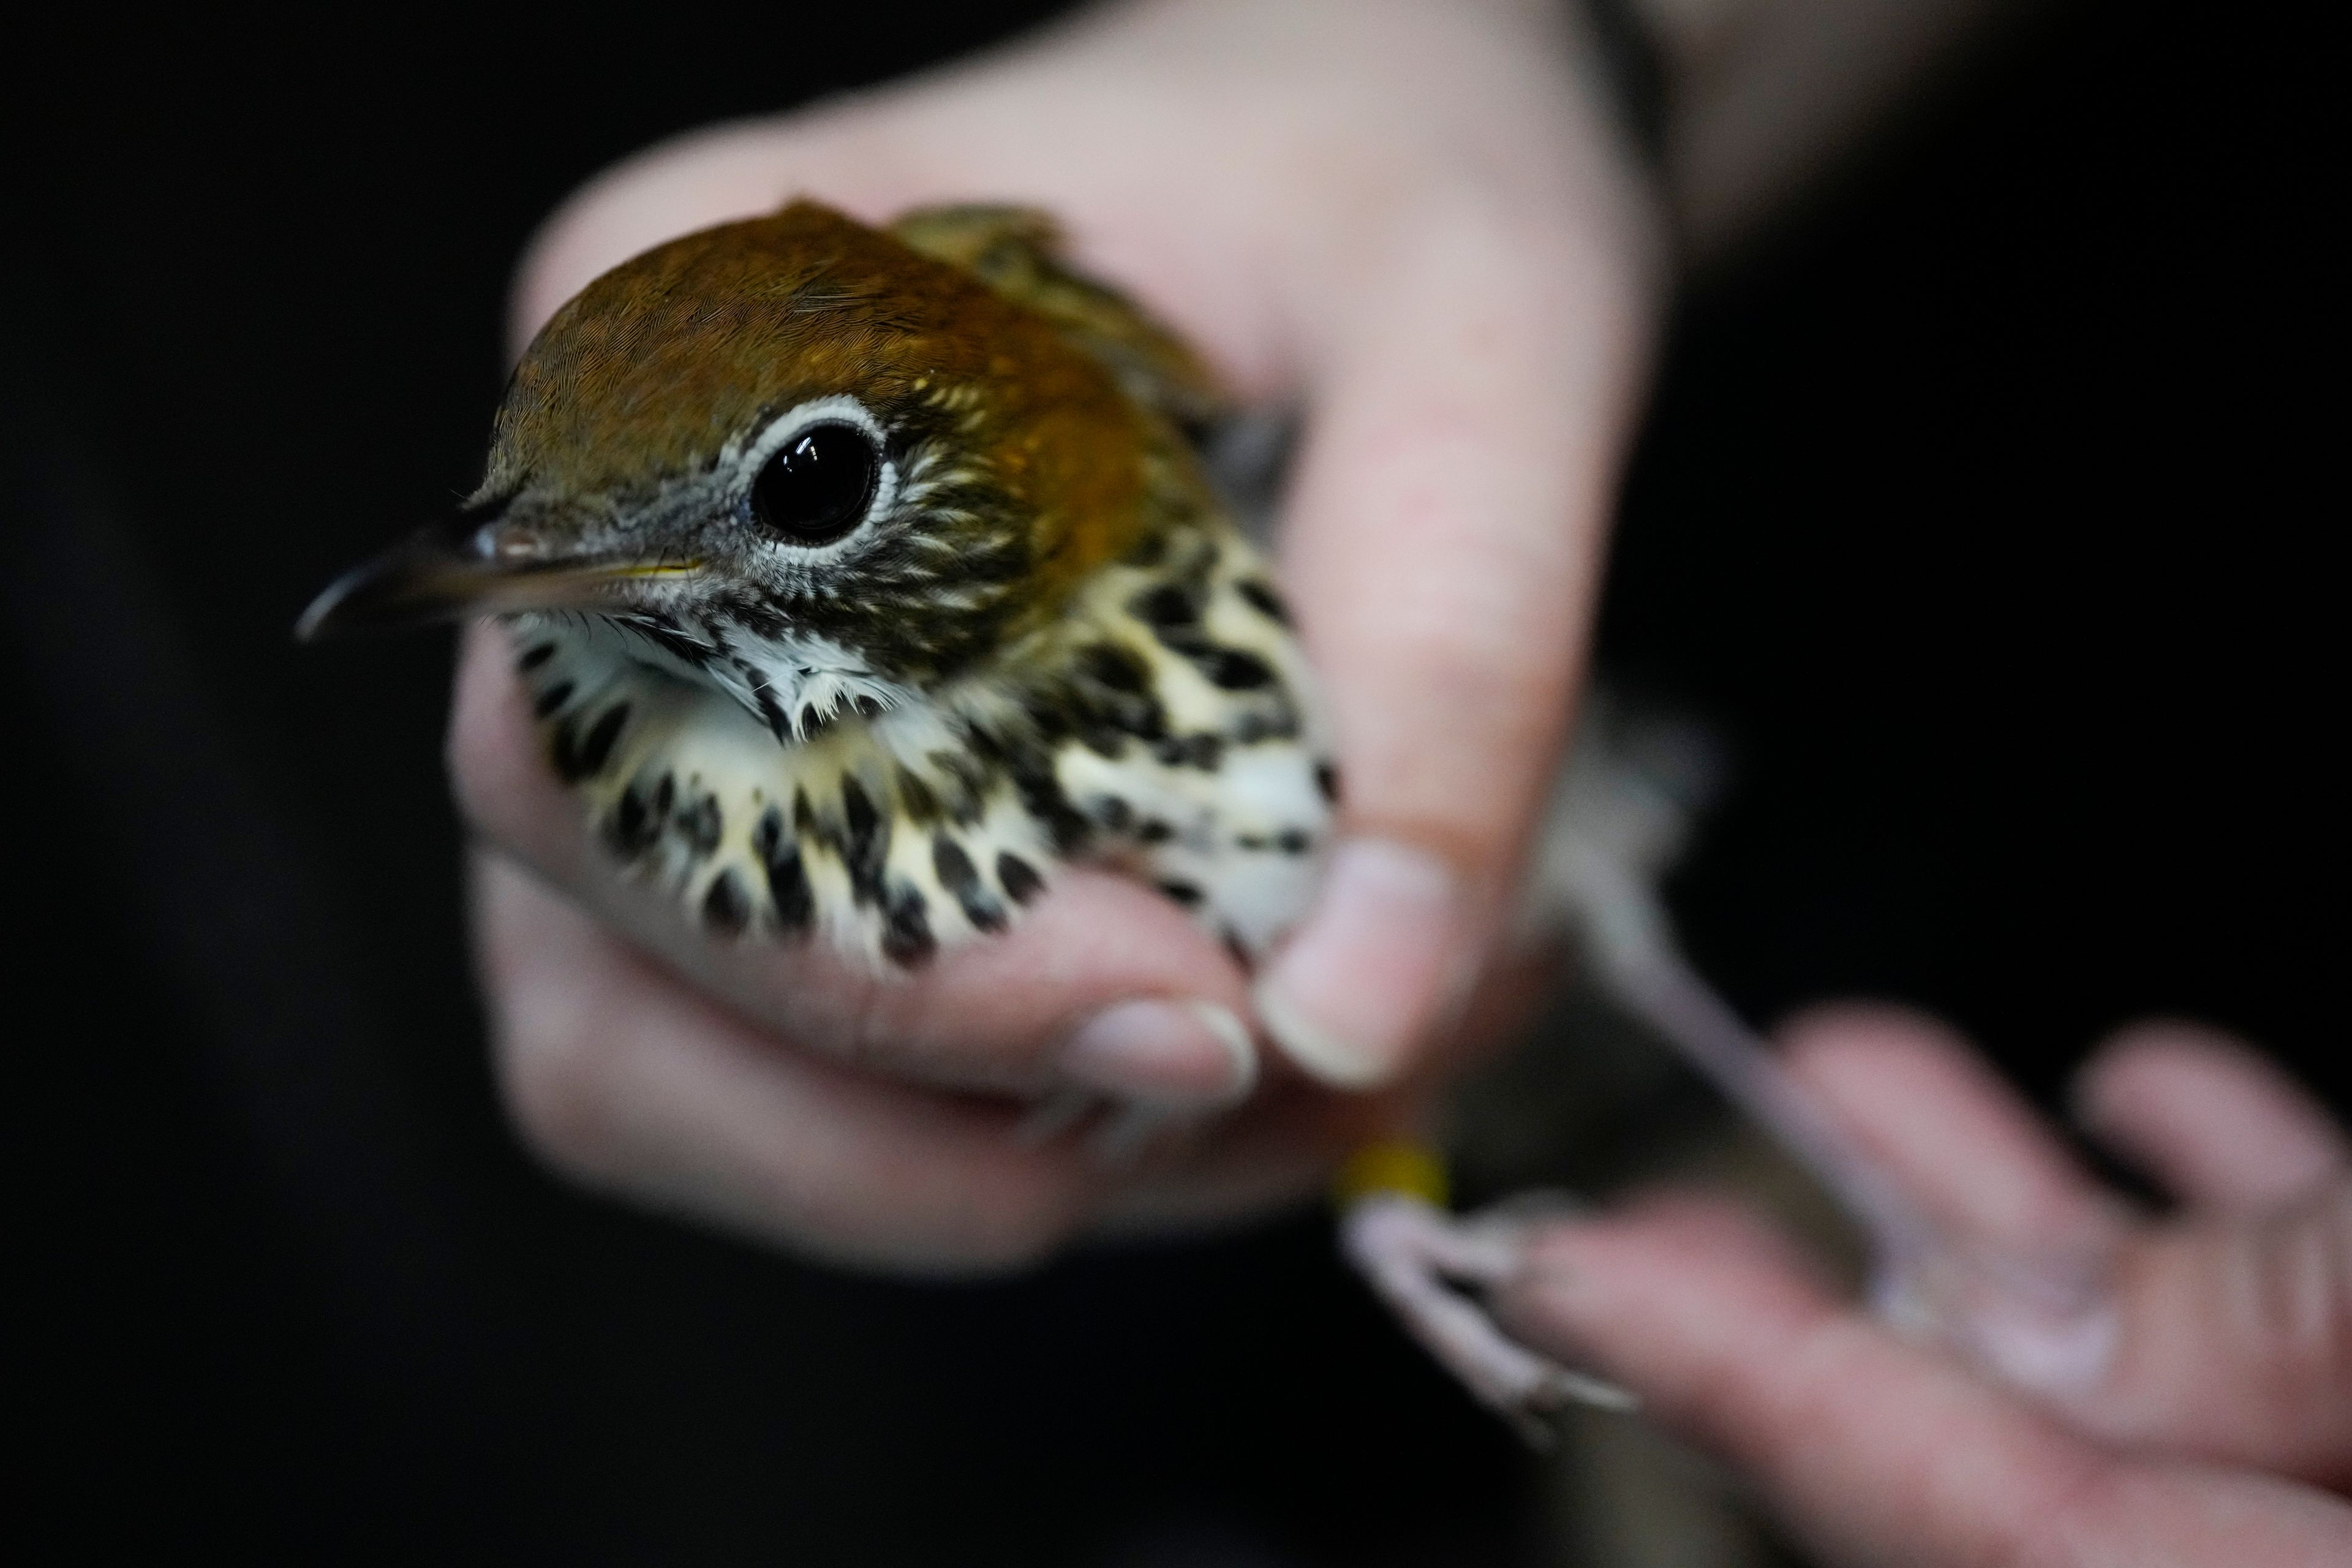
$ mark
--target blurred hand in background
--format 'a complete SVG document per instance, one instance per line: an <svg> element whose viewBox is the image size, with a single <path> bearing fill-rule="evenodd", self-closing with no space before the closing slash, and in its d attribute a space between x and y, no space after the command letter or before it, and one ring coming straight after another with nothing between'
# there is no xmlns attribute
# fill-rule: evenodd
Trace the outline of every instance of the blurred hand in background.
<svg viewBox="0 0 2352 1568"><path fill-rule="evenodd" d="M1949 1032L1908 1014L1842 1009L1801 1018L1786 1032L1791 1060L1827 1108L1957 1237L2041 1270L2066 1266L2102 1280L2099 1295L2060 1341L1988 1301L1976 1330L1986 1366L1976 1371L1903 1338L1831 1295L1788 1247L1725 1202L1690 1195L1658 1196L1609 1215L1548 1226L1502 1307L1528 1342L1586 1363L1639 1393L1652 1415L1752 1476L1780 1514L1832 1562L1936 1565L2001 1562L2286 1565L2352 1561L2352 1508L2326 1489L2352 1487L2352 1142L2300 1089L2241 1044L2189 1026L2141 1026L2110 1041L2078 1079L2078 1113L2094 1136L2158 1180L2179 1205L2160 1220L2137 1213L2084 1171L2034 1113Z"/></svg>

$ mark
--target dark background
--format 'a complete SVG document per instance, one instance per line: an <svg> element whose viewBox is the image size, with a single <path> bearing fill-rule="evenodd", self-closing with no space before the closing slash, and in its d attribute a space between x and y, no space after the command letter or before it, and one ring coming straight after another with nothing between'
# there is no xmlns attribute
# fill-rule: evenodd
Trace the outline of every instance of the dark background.
<svg viewBox="0 0 2352 1568"><path fill-rule="evenodd" d="M1170 1562L1174 1542L1224 1542L1237 1562L1514 1562L1530 1551L1529 1466L1367 1306L1308 1220L1221 1242L1076 1258L1032 1280L941 1290L839 1278L646 1218L557 1187L517 1151L492 1106L457 916L457 834L437 768L446 653L419 640L296 651L287 628L317 585L471 485L498 385L505 270L539 216L596 167L673 130L877 79L977 45L1051 7L662 8L613 25L478 5L461 26L383 15L292 24L89 10L18 49L8 100L11 190L0 314L0 638L13 718L8 1156L21 1211L11 1352L20 1528L361 1558L461 1544L529 1561ZM1953 1015L2047 1096L2096 1031L2147 1010L2191 1013L2253 1032L2344 1103L2334 666L2336 497L2319 395L2344 363L2319 267L2328 188L2315 8L2248 26L2191 5L2083 5L2004 47L1842 192L1685 310L1630 489L1602 640L1608 664L1718 721L1736 742L1739 784L1677 892L1700 961L1758 1018L1832 992L1902 996Z"/></svg>

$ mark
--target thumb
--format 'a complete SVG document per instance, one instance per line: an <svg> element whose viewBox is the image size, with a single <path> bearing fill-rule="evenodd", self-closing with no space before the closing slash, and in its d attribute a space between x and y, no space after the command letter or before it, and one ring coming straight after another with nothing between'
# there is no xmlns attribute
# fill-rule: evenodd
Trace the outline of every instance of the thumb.
<svg viewBox="0 0 2352 1568"><path fill-rule="evenodd" d="M1317 906L1261 980L1256 1000L1265 1025L1297 1064L1326 1082L1354 1089L1395 1079L1468 988L1556 763L1582 656L1621 446L1640 378L1641 328L1632 289L1589 241L1529 230L1549 225L1448 218L1419 223L1351 300L1338 306L1313 377L1318 391L1287 525L1286 574L1306 644L1328 684L1340 778L1341 830Z"/></svg>

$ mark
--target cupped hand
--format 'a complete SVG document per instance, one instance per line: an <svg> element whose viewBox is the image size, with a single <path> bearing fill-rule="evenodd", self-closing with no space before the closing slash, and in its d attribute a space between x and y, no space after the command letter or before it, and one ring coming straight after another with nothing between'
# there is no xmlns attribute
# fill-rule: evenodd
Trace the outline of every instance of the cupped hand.
<svg viewBox="0 0 2352 1568"><path fill-rule="evenodd" d="M552 219L526 259L516 289L518 342L597 272L668 237L810 195L872 222L929 201L1013 200L1055 212L1084 266L1136 295L1196 342L1244 401L1300 406L1306 435L1283 513L1281 564L1305 642L1326 679L1344 787L1341 832L1320 897L1289 944L1255 978L1150 891L1105 874L1067 874L1010 935L950 952L918 978L877 980L810 948L708 945L610 872L540 759L504 650L482 632L467 639L449 750L458 796L477 837L476 932L503 1085L524 1134L555 1165L625 1195L837 1257L940 1268L1019 1262L1094 1225L1199 1221L1297 1194L1346 1142L1402 1118L1441 1076L1444 1027L1485 962L1570 716L1616 471L1646 366L1656 295L1654 217L1594 95L1572 8L1527 0L1175 0L1108 8L992 58L784 119L735 125L659 147L600 177ZM1075 1091L1164 1118L1223 1113L1139 1162L1106 1161L1101 1140L1024 1136L1035 1105Z"/></svg>
<svg viewBox="0 0 2352 1568"><path fill-rule="evenodd" d="M1685 1195L1654 1199L1610 1216L1553 1224L1530 1242L1525 1271L1499 1304L1518 1333L1631 1386L1657 1416L1748 1472L1798 1531L1838 1563L2230 1564L2234 1568L2352 1562L2352 1510L2336 1492L2352 1486L2352 1141L2297 1088L2241 1044L2189 1026L2144 1026L2113 1040L2082 1076L2077 1105L2089 1131L2168 1188L2178 1206L2160 1219L2137 1213L2094 1181L2026 1106L1946 1030L1902 1014L1845 1010L1817 1015L1790 1030L1793 1065L1853 1134L1956 1238L2000 1251L2023 1270L2060 1270L2095 1288L2063 1337L1990 1300L1958 1337L1981 1351L1975 1366L1900 1335L1832 1298L1786 1246L1721 1202Z"/></svg>

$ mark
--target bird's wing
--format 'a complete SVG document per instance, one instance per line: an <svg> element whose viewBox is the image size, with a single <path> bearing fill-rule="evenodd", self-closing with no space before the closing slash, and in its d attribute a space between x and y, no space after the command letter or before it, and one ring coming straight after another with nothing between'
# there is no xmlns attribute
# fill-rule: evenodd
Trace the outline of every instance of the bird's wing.
<svg viewBox="0 0 2352 1568"><path fill-rule="evenodd" d="M888 226L895 236L923 255L966 268L1000 293L1048 317L1077 345L1110 368L1129 395L1195 433L1217 424L1232 412L1230 402L1212 371L1177 335L1124 296L1073 268L1066 260L1060 229L1051 216L1035 208L987 205L923 206L903 214Z"/></svg>

